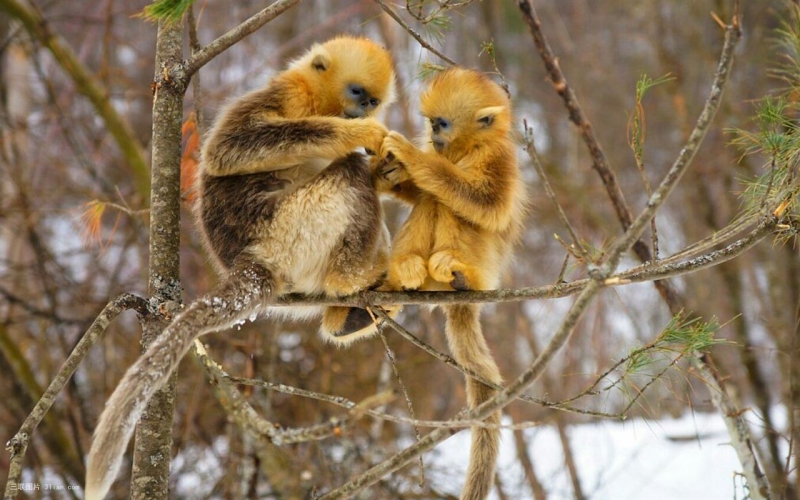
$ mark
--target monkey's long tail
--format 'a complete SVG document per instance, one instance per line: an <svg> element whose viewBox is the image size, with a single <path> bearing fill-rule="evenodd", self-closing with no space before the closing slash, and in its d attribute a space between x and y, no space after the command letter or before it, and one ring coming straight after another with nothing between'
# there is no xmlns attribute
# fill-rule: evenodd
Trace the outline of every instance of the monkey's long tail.
<svg viewBox="0 0 800 500"><path fill-rule="evenodd" d="M127 372L107 403L96 428L88 460L85 493L86 500L102 500L108 492L116 476L126 449L139 419L151 397L166 384L171 375L196 338L204 334L222 329L246 318L269 303L275 294L276 283L271 272L261 265L245 260L234 266L215 292L196 300L171 323Z"/></svg>
<svg viewBox="0 0 800 500"><path fill-rule="evenodd" d="M459 364L475 371L485 379L499 385L502 381L500 373L482 333L479 318L481 306L473 304L459 304L445 307L447 340L454 357ZM500 432L498 428L473 427L470 457L466 480L461 495L461 500L482 500L486 498L493 484L496 464L499 450ZM466 390L469 407L474 408L493 396L496 391L481 383L468 377L466 381ZM501 412L497 411L487 418L485 423L500 425Z"/></svg>

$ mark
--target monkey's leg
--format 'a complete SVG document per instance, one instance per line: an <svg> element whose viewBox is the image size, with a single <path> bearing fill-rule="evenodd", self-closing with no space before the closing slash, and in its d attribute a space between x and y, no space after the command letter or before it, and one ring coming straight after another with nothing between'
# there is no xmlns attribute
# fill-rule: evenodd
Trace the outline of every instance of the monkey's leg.
<svg viewBox="0 0 800 500"><path fill-rule="evenodd" d="M436 217L435 202L430 199L423 199L415 207L393 241L387 282L390 288L396 290L416 290L422 286L428 276L427 261L432 248Z"/></svg>
<svg viewBox="0 0 800 500"><path fill-rule="evenodd" d="M433 252L428 263L428 272L435 281L448 284L457 290L483 290L489 288L489 284L483 277L487 275L486 270L494 267L488 255L487 236L482 234L459 219L448 209L444 205L439 205L439 217L435 232L435 240Z"/></svg>
<svg viewBox="0 0 800 500"><path fill-rule="evenodd" d="M366 310L358 307L346 307L332 306L326 308L323 315L320 331L325 339L338 344L348 344L352 342L374 334L378 331L376 322L372 315ZM380 285L385 278L388 261L388 252L389 234L385 226L381 222L381 235L376 258L372 262L372 266L365 268L360 277L354 281L352 275L343 274L343 270L351 266L344 266L344 269L336 267L330 270L325 282L330 284L334 281L340 281L345 285L330 289L339 293L352 287L352 282L362 281L367 282L372 281L372 285L353 289L351 293L368 288L374 288ZM398 307L388 307L388 312L393 318L399 311ZM356 255L356 253L345 252L349 255ZM346 282L350 279L351 283Z"/></svg>
<svg viewBox="0 0 800 500"><path fill-rule="evenodd" d="M275 216L267 231L259 253L274 259L284 261L281 267L295 286L294 290L303 293L322 293L334 297L346 296L380 284L384 276L388 262L388 234L383 223L379 201L373 187L366 159L361 154L350 154L333 162L312 180L286 197L277 208ZM320 331L326 339L341 342L350 342L362 336L376 332L371 316L364 309L347 307L333 307L325 309Z"/></svg>

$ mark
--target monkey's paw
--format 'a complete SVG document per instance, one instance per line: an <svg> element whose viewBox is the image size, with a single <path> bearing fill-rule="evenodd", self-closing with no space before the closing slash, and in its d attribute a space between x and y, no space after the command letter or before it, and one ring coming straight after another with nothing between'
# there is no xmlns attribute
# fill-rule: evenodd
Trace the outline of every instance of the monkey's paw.
<svg viewBox="0 0 800 500"><path fill-rule="evenodd" d="M409 165L413 163L413 155L417 152L417 148L401 134L392 130L383 140L380 152L381 157L389 158L393 157L394 159L407 167Z"/></svg>
<svg viewBox="0 0 800 500"><path fill-rule="evenodd" d="M418 255L409 255L393 261L390 265L388 279L390 286L406 290L418 290L423 284L428 275L428 270L422 257Z"/></svg>
<svg viewBox="0 0 800 500"><path fill-rule="evenodd" d="M469 281L467 277L466 266L461 262L449 251L441 251L432 255L428 264L428 270L432 278L438 282L450 284L455 290L467 290L471 289Z"/></svg>
<svg viewBox="0 0 800 500"><path fill-rule="evenodd" d="M389 184L393 186L411 179L403 163L398 162L392 155L387 160L387 162L380 166L378 170L378 175L382 178Z"/></svg>
<svg viewBox="0 0 800 500"><path fill-rule="evenodd" d="M360 283L355 282L352 277L333 272L329 272L326 276L323 283L323 289L325 294L331 297L340 298L355 294L363 288Z"/></svg>
<svg viewBox="0 0 800 500"><path fill-rule="evenodd" d="M368 153L376 153L381 151L382 144L389 131L381 122L373 118L365 118L352 121L354 128L354 136L358 146L364 147Z"/></svg>

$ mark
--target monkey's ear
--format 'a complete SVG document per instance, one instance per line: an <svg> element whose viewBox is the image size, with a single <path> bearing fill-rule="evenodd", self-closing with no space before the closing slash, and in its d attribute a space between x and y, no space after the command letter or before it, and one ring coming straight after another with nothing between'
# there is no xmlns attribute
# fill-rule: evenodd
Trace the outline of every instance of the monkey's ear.
<svg viewBox="0 0 800 500"><path fill-rule="evenodd" d="M331 63L331 57L327 50L321 46L318 46L313 49L314 55L311 61L311 66L316 70L320 72L325 71L330 67Z"/></svg>
<svg viewBox="0 0 800 500"><path fill-rule="evenodd" d="M505 108L504 106L493 106L480 109L476 113L475 118L479 123L482 128L486 128L492 125L497 115L503 112Z"/></svg>

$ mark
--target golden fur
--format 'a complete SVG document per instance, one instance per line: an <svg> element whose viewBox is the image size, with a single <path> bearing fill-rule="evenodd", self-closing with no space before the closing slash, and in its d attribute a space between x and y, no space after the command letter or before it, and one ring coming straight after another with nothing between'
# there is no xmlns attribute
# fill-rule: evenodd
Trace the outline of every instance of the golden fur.
<svg viewBox="0 0 800 500"><path fill-rule="evenodd" d="M422 114L429 120L428 134L421 150L396 132L390 132L383 142L381 153L386 163L378 168L377 187L413 205L409 218L394 238L387 285L395 289L435 289L484 290L496 288L512 254L512 247L521 235L526 200L510 129L511 117L510 102L502 89L482 74L462 68L452 68L434 77L421 99ZM445 307L447 340L456 360L491 382L499 384L502 378L481 331L478 305L454 305ZM499 429L474 428L470 464L461 498L465 500L484 499L491 488L499 445ZM472 379L467 379L468 404L473 408L490 398L495 391ZM498 411L486 421L498 425L501 416Z"/></svg>
<svg viewBox="0 0 800 500"><path fill-rule="evenodd" d="M105 497L120 466L126 446L149 399L164 385L196 337L232 325L266 309L277 296L291 292L344 296L381 283L387 265L388 238L365 156L353 151L360 148L378 151L388 130L372 116L393 100L394 73L388 52L364 38L340 37L315 47L266 85L232 102L219 116L204 143L199 184L200 198L195 211L210 254L224 277L214 292L190 304L150 346L125 375L104 409L94 436L87 467L86 498L96 500ZM344 344L377 331L368 313L363 309L338 307L325 309L321 330L328 340ZM305 315L319 311L304 310L295 312Z"/></svg>

